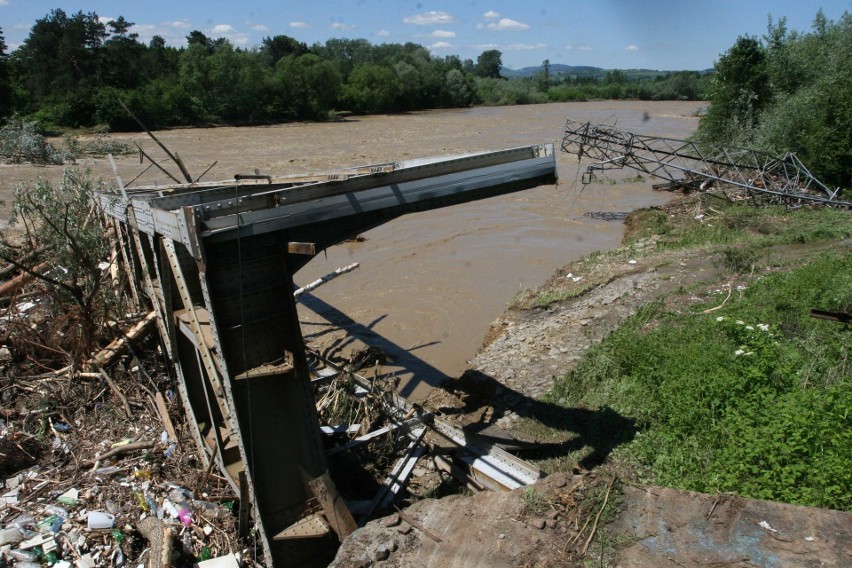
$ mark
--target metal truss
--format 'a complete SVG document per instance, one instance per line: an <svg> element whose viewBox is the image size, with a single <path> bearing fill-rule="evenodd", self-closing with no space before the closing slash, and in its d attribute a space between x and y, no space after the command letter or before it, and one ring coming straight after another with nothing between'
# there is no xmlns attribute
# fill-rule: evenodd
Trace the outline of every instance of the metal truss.
<svg viewBox="0 0 852 568"><path fill-rule="evenodd" d="M839 187L833 190L815 178L793 153L787 153L779 158L752 149L706 144L690 141L637 134L618 130L612 126L583 123L568 119L563 132L562 150L581 159L587 157L597 161L587 167L582 179L584 184L590 183L595 171L627 167L669 181L672 188L678 187L702 191L716 191L727 195L726 190L745 192L753 201L783 203L789 205L805 202L842 207L852 207L852 203L838 199Z"/></svg>

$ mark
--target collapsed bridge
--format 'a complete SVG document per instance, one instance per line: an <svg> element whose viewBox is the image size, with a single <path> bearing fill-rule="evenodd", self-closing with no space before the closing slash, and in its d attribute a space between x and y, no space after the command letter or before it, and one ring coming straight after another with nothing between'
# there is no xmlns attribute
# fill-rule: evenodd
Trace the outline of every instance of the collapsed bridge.
<svg viewBox="0 0 852 568"><path fill-rule="evenodd" d="M311 387L311 375L296 311L293 275L320 251L404 214L424 211L555 183L556 167L552 144L543 144L497 151L383 164L307 176L235 176L233 180L128 189L97 195L102 208L114 221L120 254L140 302L153 308L166 356L174 366L192 434L206 464L214 463L249 505L268 566L298 565L309 547L293 546L293 538L324 535L329 525L341 539L351 527L351 517L330 482ZM501 454L493 459L519 472L501 483L501 471L483 475L504 488L533 481L536 475ZM446 438L460 437L458 432L444 431Z"/></svg>

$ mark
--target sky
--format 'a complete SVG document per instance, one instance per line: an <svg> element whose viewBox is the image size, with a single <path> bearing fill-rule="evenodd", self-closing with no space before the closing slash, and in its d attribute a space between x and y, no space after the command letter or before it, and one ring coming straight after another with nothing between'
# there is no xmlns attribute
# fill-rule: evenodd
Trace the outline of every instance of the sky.
<svg viewBox="0 0 852 568"><path fill-rule="evenodd" d="M186 46L186 36L195 29L213 38L224 37L240 48L258 47L264 37L286 34L310 45L333 38L364 38L375 44L414 42L428 47L435 56L455 55L474 60L485 50L500 49L504 66L514 69L540 65L547 58L551 64L584 65L610 69L707 70L742 35L762 36L766 31L768 16L787 18L788 29L808 32L819 8L831 20L838 20L845 11L852 13L852 0L539 0L529 1L487 0L419 1L399 0L248 0L222 2L197 0L76 1L0 0L0 25L10 53L27 38L34 23L58 7L70 15L79 11L94 12L105 21L121 16L135 24L131 30L146 44L155 34L164 37L170 46Z"/></svg>

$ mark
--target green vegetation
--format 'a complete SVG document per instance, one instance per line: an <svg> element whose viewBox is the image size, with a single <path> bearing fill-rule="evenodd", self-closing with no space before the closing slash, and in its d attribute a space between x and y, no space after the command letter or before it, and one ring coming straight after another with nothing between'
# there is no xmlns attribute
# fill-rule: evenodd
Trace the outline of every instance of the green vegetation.
<svg viewBox="0 0 852 568"><path fill-rule="evenodd" d="M138 126L120 106L120 99L149 127L210 124L256 124L296 120L323 120L340 112L369 113L398 112L429 108L465 107L475 104L520 104L594 98L695 99L701 96L705 80L702 74L690 72L665 74L654 72L593 71L576 74L550 72L549 62L537 76L507 79L501 76L502 54L497 50L486 50L474 61L453 56L435 57L422 45L411 43L374 45L363 39L333 39L309 46L285 35L268 36L257 49L239 49L225 39L211 39L198 30L188 34L186 48L170 47L157 35L146 46L130 30L133 24L121 16L105 24L95 12L71 14L57 8L35 23L24 43L9 56L0 32L0 120L17 113L50 129L104 126L112 130L137 130Z"/></svg>
<svg viewBox="0 0 852 568"><path fill-rule="evenodd" d="M852 81L852 17L846 12L839 22L828 21L820 10L816 16L811 33L788 31L784 17L775 22L770 19L767 35L760 40L749 36L742 37L719 59L708 90L709 108L699 127L698 138L703 141L757 148L776 155L793 150L820 180L847 189L852 181Z"/></svg>
<svg viewBox="0 0 852 568"><path fill-rule="evenodd" d="M59 165L67 161L73 160L73 155L57 149L45 140L44 136L39 131L37 123L33 121L25 121L17 116L13 116L6 125L0 128L0 159L14 163L26 162L40 164L52 164Z"/></svg>
<svg viewBox="0 0 852 568"><path fill-rule="evenodd" d="M110 274L103 263L109 256L111 243L94 209L93 195L101 186L86 172L67 167L60 183L56 186L43 179L16 187L11 222L19 230L0 235L0 259L36 279L51 300L39 303L38 311L46 325L34 326L29 319L10 322L8 332L16 350L46 364L59 358L60 364L74 364L88 358L99 341L111 333L107 322L117 320L124 311L116 290L109 286Z"/></svg>
<svg viewBox="0 0 852 568"><path fill-rule="evenodd" d="M711 220L698 221L688 213L697 203L693 200L676 216L664 211L645 211L634 217L626 252L643 241L656 243L644 260L652 264L676 252L681 257L687 249L720 254L723 279L729 283L732 276L748 285L727 298L719 283L710 282L675 292L645 306L590 351L573 371L559 380L547 399L567 408L606 409L635 422L638 433L612 453L613 464L636 479L702 492L729 491L748 497L848 510L852 508L852 415L852 372L848 325L809 317L811 308L849 313L852 309L852 251L827 252L801 260L784 260L772 245L833 240L852 237L852 224L846 211L761 209L739 205L713 205Z"/></svg>

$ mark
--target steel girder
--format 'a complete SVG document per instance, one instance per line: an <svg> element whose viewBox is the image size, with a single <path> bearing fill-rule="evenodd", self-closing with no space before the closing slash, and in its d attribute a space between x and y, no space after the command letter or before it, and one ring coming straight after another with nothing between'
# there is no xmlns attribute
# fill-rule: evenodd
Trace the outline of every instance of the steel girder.
<svg viewBox="0 0 852 568"><path fill-rule="evenodd" d="M213 459L234 488L248 496L267 566L307 566L318 551L333 549L327 541L338 537L327 529L346 525L324 522L336 513L323 504L335 501L334 487L327 487L327 468L310 382L310 376L293 294L293 274L318 252L349 237L410 212L425 211L556 182L554 147L548 144L497 151L370 166L326 174L285 178L255 177L224 182L153 187L99 194L100 205L128 238L120 242L128 270L156 312L165 352L174 366L193 435L206 463ZM330 500L316 496L316 481L324 479ZM315 537L308 541L290 539L302 535Z"/></svg>

